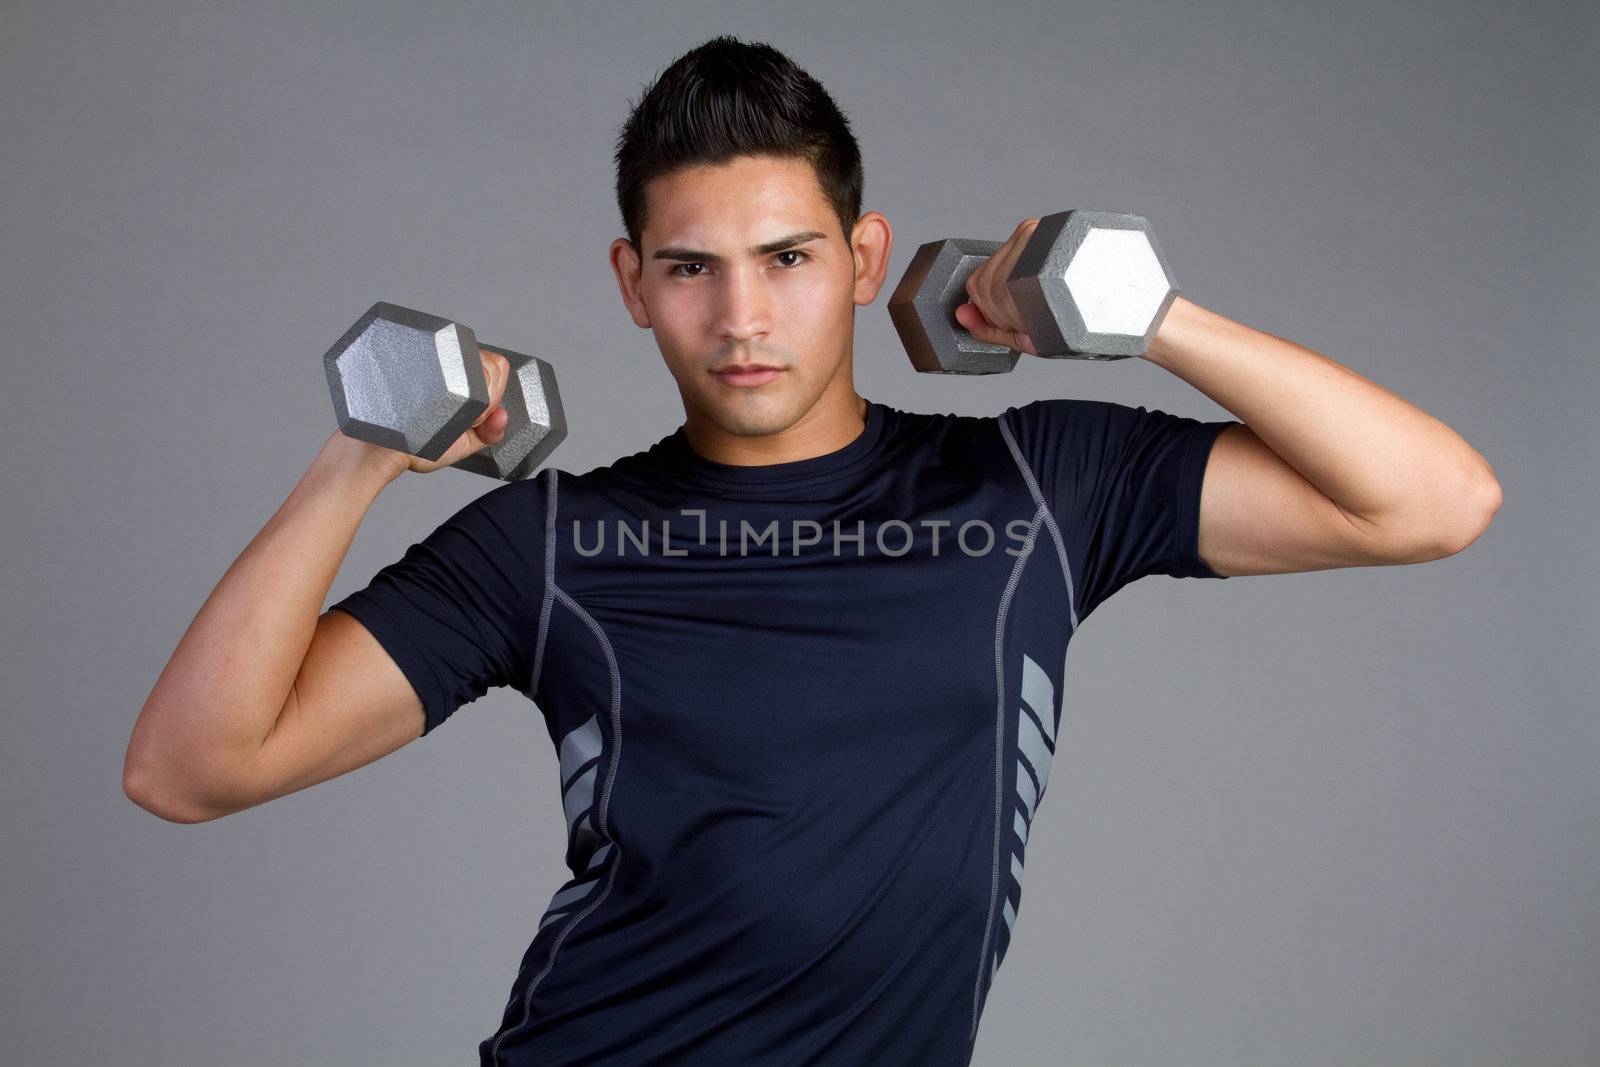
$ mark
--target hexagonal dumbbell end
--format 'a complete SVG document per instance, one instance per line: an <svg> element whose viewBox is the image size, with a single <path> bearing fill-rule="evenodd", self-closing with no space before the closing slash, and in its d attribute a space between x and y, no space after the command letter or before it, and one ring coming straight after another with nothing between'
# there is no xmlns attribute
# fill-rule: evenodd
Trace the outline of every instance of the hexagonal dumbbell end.
<svg viewBox="0 0 1600 1067"><path fill-rule="evenodd" d="M1144 354L1178 293L1172 273L1146 218L1134 214L1075 210L1043 216L1015 263L1006 285L1029 327L1028 332L1039 355L1055 358L1120 359Z"/></svg>
<svg viewBox="0 0 1600 1067"><path fill-rule="evenodd" d="M969 276L999 247L999 242L951 238L920 245L887 305L892 322L915 368L922 372L937 373L983 374L1011 372L1021 354L1014 349L977 340L955 318L955 309L967 299L964 286Z"/></svg>
<svg viewBox="0 0 1600 1067"><path fill-rule="evenodd" d="M504 356L509 361L511 373L501 400L509 415L504 436L501 441L462 458L451 466L509 481L531 476L567 436L567 425L553 367L543 359L484 344L484 349Z"/></svg>
<svg viewBox="0 0 1600 1067"><path fill-rule="evenodd" d="M443 318L378 301L341 336L323 358L339 426L348 436L435 461L488 409L489 393L475 336L470 328Z"/></svg>

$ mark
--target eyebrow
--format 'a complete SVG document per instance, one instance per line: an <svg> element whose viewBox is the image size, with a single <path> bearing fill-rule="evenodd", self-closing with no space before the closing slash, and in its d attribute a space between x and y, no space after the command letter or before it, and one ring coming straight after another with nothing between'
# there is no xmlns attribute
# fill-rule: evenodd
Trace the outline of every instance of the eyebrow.
<svg viewBox="0 0 1600 1067"><path fill-rule="evenodd" d="M783 251L800 244L813 240L826 238L826 233L812 230L794 233L782 238L748 249L749 254L753 256L763 256ZM703 262L716 264L723 262L722 257L714 253L681 247L665 247L655 251L651 258L657 260L673 260Z"/></svg>

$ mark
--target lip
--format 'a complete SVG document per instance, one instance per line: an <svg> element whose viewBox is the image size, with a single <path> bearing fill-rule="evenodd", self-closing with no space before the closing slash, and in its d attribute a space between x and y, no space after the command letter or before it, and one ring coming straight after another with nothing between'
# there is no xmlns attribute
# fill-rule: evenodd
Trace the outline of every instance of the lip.
<svg viewBox="0 0 1600 1067"><path fill-rule="evenodd" d="M751 387L760 385L772 380L784 372L785 368L756 364L746 364L727 367L714 372L719 379L727 384L739 387Z"/></svg>

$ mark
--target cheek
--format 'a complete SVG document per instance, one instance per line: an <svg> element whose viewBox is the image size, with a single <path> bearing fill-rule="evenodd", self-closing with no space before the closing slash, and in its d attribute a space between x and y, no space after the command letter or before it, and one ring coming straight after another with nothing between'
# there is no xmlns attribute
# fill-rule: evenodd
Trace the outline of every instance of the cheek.
<svg viewBox="0 0 1600 1067"><path fill-rule="evenodd" d="M709 314L706 299L692 286L657 285L644 297L651 312L652 321L656 328L670 335L691 333L699 329Z"/></svg>
<svg viewBox="0 0 1600 1067"><path fill-rule="evenodd" d="M802 277L791 278L781 289L779 299L787 325L807 333L831 332L837 329L842 321L850 321L848 310L853 304L848 276L842 278L817 270Z"/></svg>

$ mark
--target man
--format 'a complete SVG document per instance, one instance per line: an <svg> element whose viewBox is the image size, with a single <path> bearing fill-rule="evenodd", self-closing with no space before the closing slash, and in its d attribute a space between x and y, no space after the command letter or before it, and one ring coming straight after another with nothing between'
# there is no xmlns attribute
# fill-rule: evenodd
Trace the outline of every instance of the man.
<svg viewBox="0 0 1600 1067"><path fill-rule="evenodd" d="M892 245L888 220L861 209L862 163L847 121L821 86L773 48L718 37L676 60L640 100L618 138L617 191L627 235L611 245L611 262L627 312L653 335L684 402L685 424L650 448L577 476L554 467L481 495L334 608L317 614L361 518L379 491L406 470L432 471L498 439L505 420L497 406L433 464L333 434L288 500L225 576L176 650L133 731L125 789L142 806L177 822L216 818L347 772L426 734L491 686L515 686L541 709L558 756L571 877L545 905L496 1030L478 1046L482 1064L964 1064L1019 912L1026 843L1055 751L1067 646L1078 625L1122 585L1148 574L1209 578L1424 561L1460 551L1483 531L1500 500L1489 464L1440 421L1320 355L1178 299L1147 354L1239 417L1213 423L1089 400L1041 399L990 417L914 414L862 398L853 390L853 313L881 291ZM979 337L1034 352L1001 283L1037 219L1027 219L970 282L960 320ZM504 360L484 354L496 402L506 381Z"/></svg>

